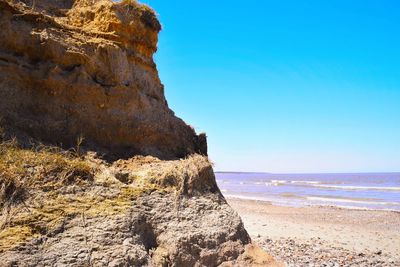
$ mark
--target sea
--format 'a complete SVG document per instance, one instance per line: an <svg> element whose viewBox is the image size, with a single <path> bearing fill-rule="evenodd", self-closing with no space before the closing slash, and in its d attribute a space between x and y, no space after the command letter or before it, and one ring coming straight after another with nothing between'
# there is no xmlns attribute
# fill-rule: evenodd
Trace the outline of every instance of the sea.
<svg viewBox="0 0 400 267"><path fill-rule="evenodd" d="M332 206L344 208L359 209L400 211L400 173L365 173L333 174L281 174L259 173L216 172L217 183L225 197L265 201L269 202L275 205L292 206Z"/></svg>

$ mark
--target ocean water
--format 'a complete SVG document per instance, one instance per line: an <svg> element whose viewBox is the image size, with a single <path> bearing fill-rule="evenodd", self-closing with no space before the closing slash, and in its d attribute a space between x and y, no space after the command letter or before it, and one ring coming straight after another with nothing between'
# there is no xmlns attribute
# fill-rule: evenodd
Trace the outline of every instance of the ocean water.
<svg viewBox="0 0 400 267"><path fill-rule="evenodd" d="M268 201L275 205L295 206L324 205L347 208L384 210L389 210L400 211L400 173L380 173L324 174L280 174L258 173L240 173L218 172L216 174L218 184L223 194L227 197L232 197Z"/></svg>

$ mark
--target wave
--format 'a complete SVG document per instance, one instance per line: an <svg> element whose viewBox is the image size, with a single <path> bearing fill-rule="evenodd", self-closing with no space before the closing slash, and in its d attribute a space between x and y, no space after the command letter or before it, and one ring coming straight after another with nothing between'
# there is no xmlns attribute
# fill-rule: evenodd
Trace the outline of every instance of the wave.
<svg viewBox="0 0 400 267"><path fill-rule="evenodd" d="M245 196L237 194L224 194L224 197L228 198L239 199L248 200L261 201L266 202L270 202L274 201L274 199L261 197Z"/></svg>
<svg viewBox="0 0 400 267"><path fill-rule="evenodd" d="M383 205L400 206L400 203L398 202L388 202L370 201L358 200L350 199L338 198L318 197L307 197L307 200L314 201L328 202L345 203L365 204L370 205Z"/></svg>
<svg viewBox="0 0 400 267"><path fill-rule="evenodd" d="M265 185L268 186L279 186L287 184L290 181L284 180L271 180L270 182L266 182Z"/></svg>
<svg viewBox="0 0 400 267"><path fill-rule="evenodd" d="M267 182L263 182L259 181L252 183L256 185L260 185L264 184L268 186L278 186L288 184L310 185L321 184L323 183L320 181L306 181L288 180L271 180ZM240 182L240 184L243 184L243 182Z"/></svg>
<svg viewBox="0 0 400 267"><path fill-rule="evenodd" d="M367 210L372 210L387 211L396 212L400 213L400 210L396 207L400 207L400 203L396 202L388 202L366 201L350 199L331 198L323 197L304 197L302 201L295 201L287 199L276 198L255 196L248 196L237 194L224 194L225 197L229 199L238 199L264 202L270 204L281 206L299 207L310 206L325 206L348 209ZM395 209L385 208L385 206L395 206ZM358 204L362 206L354 206Z"/></svg>
<svg viewBox="0 0 400 267"><path fill-rule="evenodd" d="M284 184L288 182L287 180L271 180L271 183Z"/></svg>
<svg viewBox="0 0 400 267"><path fill-rule="evenodd" d="M284 180L272 180L268 182L256 181L258 182L252 182L252 184L257 185L274 186L278 186L283 185L288 183L288 181ZM246 184L248 183L245 182L240 182L241 185Z"/></svg>
<svg viewBox="0 0 400 267"><path fill-rule="evenodd" d="M260 182L262 181L253 182L254 185L265 185L269 186L272 185L276 186L286 184L289 182L285 180L272 180L268 182ZM243 182L239 183L242 184L242 183Z"/></svg>
<svg viewBox="0 0 400 267"><path fill-rule="evenodd" d="M271 180L271 182L270 183L266 183L266 185L271 186L271 185L276 186L284 185L289 183L298 186L326 188L336 189L351 190L373 190L394 191L400 191L400 187L378 186L363 186L341 185L337 185L330 183L328 183L320 181L311 181L303 180L305 181L294 180L290 181L284 180Z"/></svg>
<svg viewBox="0 0 400 267"><path fill-rule="evenodd" d="M267 186L283 186L289 184L293 184L291 185L295 186L314 187L332 189L353 190L368 190L391 191L400 191L400 187L378 186L360 186L346 185L342 185L326 184L325 182L319 181L311 181L303 180L305 181L291 180L271 180L268 182L263 183L261 182L256 182L253 184L260 185L264 184Z"/></svg>
<svg viewBox="0 0 400 267"><path fill-rule="evenodd" d="M239 199L244 200L259 201L264 202L270 204L281 206L294 207L299 206L297 207L304 206L305 203L302 204L301 202L297 203L297 206L296 203L290 200L277 198L269 197L253 196L249 196L237 194L224 194L224 198L225 197L229 199Z"/></svg>
<svg viewBox="0 0 400 267"><path fill-rule="evenodd" d="M319 181L292 181L289 183L296 184L312 184L310 185L315 184L320 184L323 182Z"/></svg>
<svg viewBox="0 0 400 267"><path fill-rule="evenodd" d="M333 185L324 185L320 184L318 185L313 185L314 187L327 188L335 189L352 190L374 190L393 191L400 191L400 187L386 187L368 186L359 186Z"/></svg>

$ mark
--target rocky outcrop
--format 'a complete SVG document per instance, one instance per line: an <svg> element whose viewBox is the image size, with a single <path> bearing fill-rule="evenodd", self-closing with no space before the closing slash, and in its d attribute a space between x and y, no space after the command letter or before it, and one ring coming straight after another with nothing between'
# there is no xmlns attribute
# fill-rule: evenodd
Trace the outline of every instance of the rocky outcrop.
<svg viewBox="0 0 400 267"><path fill-rule="evenodd" d="M0 185L0 266L256 266L275 266L276 262L258 247L252 244L240 218L228 205L217 186L211 164L206 157L207 147L205 135L196 135L195 131L175 116L168 107L152 56L157 48L157 35L161 27L154 13L149 7L127 0L117 3L106 0L0 0ZM115 155L119 160L106 160L98 151ZM69 147L77 142L74 149L64 150L59 146L47 146L51 143ZM85 139L85 150L81 149L82 135Z"/></svg>
<svg viewBox="0 0 400 267"><path fill-rule="evenodd" d="M205 157L197 155L184 160L170 161L163 161L150 157L138 157L127 160L120 160L111 165L101 160L88 156L84 159L71 159L59 166L52 163L60 158L60 154L51 152L34 152L10 148L12 152L1 152L3 147L0 147L0 173L9 173L2 165L4 158L21 154L25 156L24 164L29 164L32 168L26 178L29 182L20 185L27 193L18 201L4 202L1 210L0 239L0 266L219 266L275 266L275 261L258 248L253 246L240 218L229 206L219 191L211 165ZM47 169L46 177L51 176L51 179L43 179L43 169ZM41 158L41 164L34 166L37 157ZM88 169L93 169L93 177L86 173ZM63 171L73 168L75 172ZM69 178L65 179L66 173L70 173Z"/></svg>
<svg viewBox="0 0 400 267"><path fill-rule="evenodd" d="M205 135L198 135L169 109L164 94L164 89L159 79L155 63L152 58L157 49L157 38L161 27L154 13L149 7L139 4L135 1L124 1L117 3L107 0L0 0L0 113L4 123L17 131L21 131L36 139L66 146L74 145L80 136L84 137L87 145L98 150L101 148L119 155L151 155L166 159L180 158L193 153L208 154Z"/></svg>

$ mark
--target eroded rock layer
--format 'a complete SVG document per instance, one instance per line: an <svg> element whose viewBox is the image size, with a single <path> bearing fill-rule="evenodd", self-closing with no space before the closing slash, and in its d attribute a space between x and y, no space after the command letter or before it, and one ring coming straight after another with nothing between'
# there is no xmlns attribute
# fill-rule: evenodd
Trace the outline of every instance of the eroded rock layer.
<svg viewBox="0 0 400 267"><path fill-rule="evenodd" d="M138 157L127 160L118 160L111 165L101 160L88 156L84 159L67 159L60 154L46 151L40 152L27 151L4 143L0 148L0 172L9 175L14 185L0 178L0 266L178 266L252 266L253 256L247 252L250 239L239 216L228 205L218 189L212 167L206 158L198 155L184 160L162 161L152 157ZM20 165L17 161L12 164L12 168L3 166L4 159L19 156L25 156L23 164L31 165L32 170L21 170L26 176L23 181L21 177L15 176L15 170ZM269 257L265 263L275 263ZM42 169L47 169L45 175ZM7 189L3 191L4 183Z"/></svg>
<svg viewBox="0 0 400 267"><path fill-rule="evenodd" d="M135 1L124 1L117 3L110 0L30 0L23 1L0 0L0 115L4 123L37 139L66 146L74 145L78 137L83 136L87 144L122 154L132 155L137 154L151 155L166 159L179 158L194 153L207 154L207 147L204 134L199 136L170 110L165 99L163 86L159 79L155 63L152 58L157 49L157 38L161 27L154 13L149 7L139 4Z"/></svg>
<svg viewBox="0 0 400 267"><path fill-rule="evenodd" d="M206 156L207 148L205 135L196 135L195 131L174 115L168 107L152 56L157 48L157 37L161 27L153 11L146 6L127 0L117 3L107 0L0 0L0 266L225 266L276 266L276 262L258 247L252 244L240 218L228 205L218 188L211 165ZM127 156L140 155L107 162L90 148ZM64 150L56 146L44 146L40 141L71 146L78 142L74 150ZM85 154L80 150L81 136L85 137ZM32 141L28 148L24 142ZM19 138L8 138L15 135Z"/></svg>

